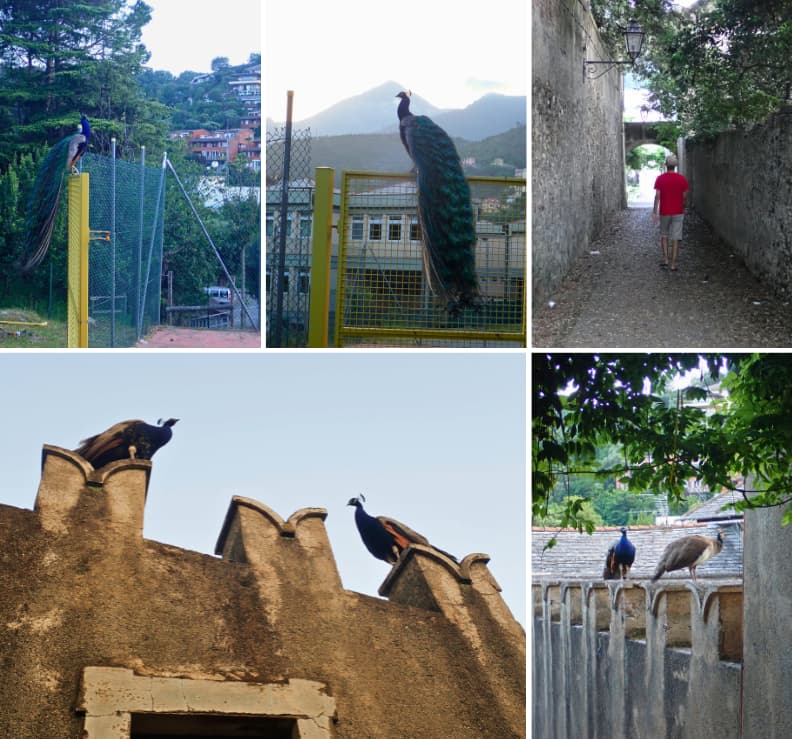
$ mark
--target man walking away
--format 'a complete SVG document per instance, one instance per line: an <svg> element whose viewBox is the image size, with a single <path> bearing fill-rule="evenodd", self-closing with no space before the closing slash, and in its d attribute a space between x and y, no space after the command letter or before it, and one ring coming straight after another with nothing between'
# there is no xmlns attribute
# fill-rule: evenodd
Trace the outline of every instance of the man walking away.
<svg viewBox="0 0 792 739"><path fill-rule="evenodd" d="M657 177L654 188L656 192L652 216L655 223L659 220L660 224L661 246L663 257L662 267L669 267L669 238L672 243L670 269L676 272L679 247L682 236L683 221L687 194L689 187L687 179L681 174L675 171L679 163L676 155L670 154L665 161L667 171Z"/></svg>

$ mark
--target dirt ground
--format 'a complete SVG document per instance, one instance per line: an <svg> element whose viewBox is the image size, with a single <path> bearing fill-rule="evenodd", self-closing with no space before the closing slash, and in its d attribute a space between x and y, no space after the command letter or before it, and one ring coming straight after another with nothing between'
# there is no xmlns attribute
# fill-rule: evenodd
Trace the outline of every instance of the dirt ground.
<svg viewBox="0 0 792 739"><path fill-rule="evenodd" d="M197 329L164 326L156 328L143 340L137 344L136 348L146 349L157 348L207 348L228 349L245 348L256 349L261 348L261 336L259 332Z"/></svg>
<svg viewBox="0 0 792 739"><path fill-rule="evenodd" d="M677 273L661 266L658 227L652 224L650 207L631 208L617 213L600 236L574 263L562 283L545 305L533 312L533 346L538 347L652 347L661 348L684 347L792 347L792 306L788 297L776 295L752 275L739 257L713 234L709 227L694 213L687 214Z"/></svg>

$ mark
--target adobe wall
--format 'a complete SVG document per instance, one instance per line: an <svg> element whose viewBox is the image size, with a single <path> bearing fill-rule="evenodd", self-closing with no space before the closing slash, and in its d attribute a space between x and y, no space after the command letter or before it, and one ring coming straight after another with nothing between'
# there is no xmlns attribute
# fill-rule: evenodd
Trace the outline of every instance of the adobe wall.
<svg viewBox="0 0 792 739"><path fill-rule="evenodd" d="M606 60L614 58L601 41L585 0L534 0L532 20L532 205L533 297L534 305L545 300L566 273L573 260L584 251L613 213L625 206L622 80L621 67L615 68L595 80L584 77L584 60ZM595 75L605 68L598 65Z"/></svg>
<svg viewBox="0 0 792 739"><path fill-rule="evenodd" d="M549 739L629 737L633 739L654 739L660 736L684 739L704 736L739 737L740 659L742 651L742 585L737 581L708 582L697 589L689 583L599 581L545 580L534 583L533 656L533 736Z"/></svg>
<svg viewBox="0 0 792 739"><path fill-rule="evenodd" d="M749 130L735 130L722 133L713 141L706 142L686 141L685 173L689 180L693 206L723 240L738 254L757 277L780 293L787 294L792 290L792 113L780 113L769 118L765 124L756 126Z"/></svg>
<svg viewBox="0 0 792 739"><path fill-rule="evenodd" d="M200 706L244 705L244 700L279 706L284 716L301 716L294 703L305 705L301 737L523 737L525 720L525 634L504 605L483 555L471 555L458 566L420 547L399 561L383 586L387 600L343 590L326 533L323 509L304 508L285 520L258 501L235 497L221 531L217 558L142 539L143 508L152 463L119 461L97 472L74 453L45 446L41 482L34 512L0 505L0 737L62 739L128 736L131 712L158 705L180 711L199 711Z"/></svg>

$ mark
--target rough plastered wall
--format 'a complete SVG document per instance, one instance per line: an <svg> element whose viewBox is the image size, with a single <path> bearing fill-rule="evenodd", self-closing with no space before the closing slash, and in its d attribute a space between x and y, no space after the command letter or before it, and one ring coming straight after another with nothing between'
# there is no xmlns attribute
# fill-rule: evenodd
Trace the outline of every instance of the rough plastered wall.
<svg viewBox="0 0 792 739"><path fill-rule="evenodd" d="M736 130L722 133L715 140L705 142L687 141L685 171L690 183L692 201L695 208L725 242L739 254L754 274L781 294L792 293L792 111L771 116L765 123L746 130Z"/></svg>
<svg viewBox="0 0 792 739"><path fill-rule="evenodd" d="M558 284L572 262L596 236L611 214L625 205L624 183L623 108L622 74L618 66L594 81L584 76L584 60L605 60L614 58L601 42L593 19L584 0L534 0L532 20L532 201L533 301L535 305L545 299ZM599 74L605 67L598 66L595 73Z"/></svg>
<svg viewBox="0 0 792 739"><path fill-rule="evenodd" d="M461 737L521 737L525 726L525 634L504 605L483 555L469 555L459 566L422 548L401 559L388 576L382 599L343 590L324 525L325 510L304 508L286 520L256 501L234 498L222 529L216 558L143 539L143 515L151 462L115 462L97 473L74 452L45 446L41 481L34 511L0 506L0 736L18 739L106 739L129 736L130 716L166 708L176 713L217 712L225 705L262 704L272 715L305 716L299 737Z"/></svg>
<svg viewBox="0 0 792 739"><path fill-rule="evenodd" d="M783 509L747 510L745 516L745 617L744 634L743 729L745 737L765 737L775 739L792 736L792 597L792 568L789 563L792 550L792 525L781 526Z"/></svg>

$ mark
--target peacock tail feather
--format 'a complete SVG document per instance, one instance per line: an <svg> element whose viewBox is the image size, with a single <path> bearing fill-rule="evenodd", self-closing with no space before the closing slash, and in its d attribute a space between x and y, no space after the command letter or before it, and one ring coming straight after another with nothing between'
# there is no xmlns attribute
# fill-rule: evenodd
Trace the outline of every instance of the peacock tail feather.
<svg viewBox="0 0 792 739"><path fill-rule="evenodd" d="M401 118L400 134L417 171L418 211L422 234L424 270L431 290L447 301L451 314L457 314L464 306L477 307L479 297L479 287L475 269L475 246L477 238L469 185L463 171L458 154L448 134L428 117L408 114Z"/></svg>
<svg viewBox="0 0 792 739"><path fill-rule="evenodd" d="M90 138L90 128L84 115L81 123L83 133L70 135L56 144L41 162L29 198L25 224L25 243L24 248L25 260L22 266L22 272L28 272L37 266L45 257L49 248L58 211L65 175L76 163L87 148L87 144Z"/></svg>

